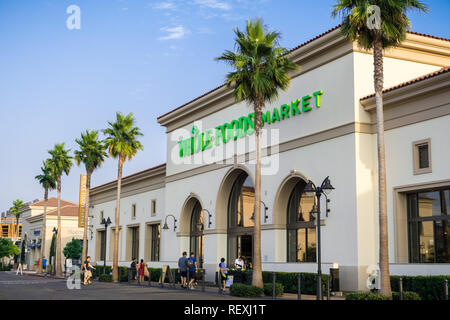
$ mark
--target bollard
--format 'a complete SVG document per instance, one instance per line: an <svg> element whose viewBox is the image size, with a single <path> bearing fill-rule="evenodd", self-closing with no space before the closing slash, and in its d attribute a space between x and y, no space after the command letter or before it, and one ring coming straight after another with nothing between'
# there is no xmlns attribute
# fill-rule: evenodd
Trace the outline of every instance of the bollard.
<svg viewBox="0 0 450 320"><path fill-rule="evenodd" d="M277 273L273 272L273 279L272 283L273 287L272 290L273 288L272 293L272 299L276 299L276 274Z"/></svg>
<svg viewBox="0 0 450 320"><path fill-rule="evenodd" d="M444 284L444 299L447 300L448 300L448 281L449 280L445 279Z"/></svg>
<svg viewBox="0 0 450 320"><path fill-rule="evenodd" d="M297 300L301 300L301 273L299 273L298 276L298 285L297 283L298 289Z"/></svg>
<svg viewBox="0 0 450 320"><path fill-rule="evenodd" d="M326 282L327 290L327 300L330 300L330 275L327 274L327 284Z"/></svg>
<svg viewBox="0 0 450 320"><path fill-rule="evenodd" d="M220 272L221 271L217 272L217 277L218 289L218 293L222 293L221 283Z"/></svg>
<svg viewBox="0 0 450 320"><path fill-rule="evenodd" d="M151 287L151 270L147 270L149 271L148 282L148 286Z"/></svg>
<svg viewBox="0 0 450 320"><path fill-rule="evenodd" d="M205 292L205 280L206 270L204 269L202 269L202 291Z"/></svg>
<svg viewBox="0 0 450 320"><path fill-rule="evenodd" d="M403 280L400 276L399 281L399 299L402 300L403 300Z"/></svg>

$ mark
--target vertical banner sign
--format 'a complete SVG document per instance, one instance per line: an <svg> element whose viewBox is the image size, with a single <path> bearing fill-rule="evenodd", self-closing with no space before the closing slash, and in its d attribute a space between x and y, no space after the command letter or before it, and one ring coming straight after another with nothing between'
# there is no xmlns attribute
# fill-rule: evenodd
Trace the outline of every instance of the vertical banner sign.
<svg viewBox="0 0 450 320"><path fill-rule="evenodd" d="M80 175L80 187L79 202L79 206L78 227L83 229L84 225L86 210L86 187L87 177L85 174L81 174L83 175Z"/></svg>

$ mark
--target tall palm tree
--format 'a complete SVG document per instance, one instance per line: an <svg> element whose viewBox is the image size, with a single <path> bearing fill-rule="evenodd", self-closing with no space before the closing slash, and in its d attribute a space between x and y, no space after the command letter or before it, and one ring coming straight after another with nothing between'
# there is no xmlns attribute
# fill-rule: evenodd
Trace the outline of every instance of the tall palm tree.
<svg viewBox="0 0 450 320"><path fill-rule="evenodd" d="M280 32L268 31L260 18L253 21L247 21L246 30L242 31L237 28L234 29L235 37L235 52L227 50L215 60L223 61L230 65L233 70L227 74L226 81L228 87L233 89L235 100L239 102L244 101L253 106L254 112L254 122L256 145L255 199L254 209L255 213L253 273L253 285L263 288L261 257L261 220L260 216L261 206L261 156L260 137L262 125L261 121L262 111L267 103L274 101L278 96L279 89L286 91L290 84L290 77L289 72L296 70L297 66L285 55L286 49L279 45Z"/></svg>
<svg viewBox="0 0 450 320"><path fill-rule="evenodd" d="M43 269L43 258L45 253L46 233L46 215L48 199L48 195L49 191L55 189L56 183L54 176L52 175L52 171L47 159L41 167L41 174L36 176L35 178L41 185L44 189L44 208L42 224L41 239L41 243L40 262L39 266L38 273L42 273Z"/></svg>
<svg viewBox="0 0 450 320"><path fill-rule="evenodd" d="M61 277L62 273L61 254L62 253L61 242L61 236L62 232L61 227L61 178L64 173L68 175L72 167L72 161L73 157L69 155L70 149L65 150L65 143L58 143L54 145L54 149L48 151L51 156L47 161L51 170L52 174L55 178L57 185L57 230L56 253L56 274Z"/></svg>
<svg viewBox="0 0 450 320"><path fill-rule="evenodd" d="M368 50L373 50L374 62L374 83L376 102L377 136L378 164L379 221L379 254L381 295L392 297L389 269L387 212L386 193L386 180L385 157L383 102L382 96L384 79L383 70L383 49L397 46L405 39L407 30L411 25L406 13L413 9L425 12L428 10L424 4L416 0L338 0L334 6L332 16L341 15L343 19L341 31L344 36L352 42L356 41L361 48ZM380 15L379 26L374 21L374 14L373 5L378 6Z"/></svg>
<svg viewBox="0 0 450 320"><path fill-rule="evenodd" d="M79 165L84 162L86 170L86 210L84 220L83 245L82 254L82 261L86 261L87 251L87 238L88 228L89 206L89 191L91 182L91 178L93 171L101 166L107 156L106 149L104 142L98 139L98 131L92 130L86 130L86 132L81 134L81 139L77 139L75 140L81 150L74 151L76 164Z"/></svg>
<svg viewBox="0 0 450 320"><path fill-rule="evenodd" d="M120 218L120 202L121 186L123 165L127 159L130 160L134 157L139 150L143 150L142 144L137 140L138 136L143 136L139 128L134 126L135 120L132 113L125 115L119 112L116 112L116 122L108 122L109 127L102 132L106 135L105 144L108 149L109 154L114 158L118 158L117 192L117 198L115 218L115 236L113 256L113 281L118 282L118 255Z"/></svg>
<svg viewBox="0 0 450 320"><path fill-rule="evenodd" d="M19 231L19 223L20 217L22 213L21 210L24 205L23 201L19 199L13 201L13 205L10 209L11 214L15 216L16 220L16 228L15 233L16 237L18 237L20 236Z"/></svg>

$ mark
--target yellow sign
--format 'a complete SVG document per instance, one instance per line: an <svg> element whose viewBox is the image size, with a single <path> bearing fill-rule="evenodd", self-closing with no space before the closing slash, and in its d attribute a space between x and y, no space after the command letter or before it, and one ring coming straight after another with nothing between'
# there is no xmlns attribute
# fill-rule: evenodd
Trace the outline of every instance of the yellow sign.
<svg viewBox="0 0 450 320"><path fill-rule="evenodd" d="M79 202L79 206L78 227L83 229L84 225L86 210L86 195L87 191L86 187L87 177L85 174L81 174L83 175L80 175L80 187Z"/></svg>

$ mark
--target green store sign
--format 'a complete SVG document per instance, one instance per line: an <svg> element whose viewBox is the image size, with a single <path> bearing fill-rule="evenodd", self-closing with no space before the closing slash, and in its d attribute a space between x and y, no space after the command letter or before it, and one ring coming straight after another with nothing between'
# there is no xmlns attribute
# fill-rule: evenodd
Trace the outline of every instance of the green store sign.
<svg viewBox="0 0 450 320"><path fill-rule="evenodd" d="M179 154L181 158L212 148L214 146L218 146L222 143L225 144L232 140L233 141L254 133L254 113L251 113L246 116L243 116L230 122L202 132L194 125L192 129L192 137L178 141L179 150ZM279 122L294 116L309 112L313 109L311 104L314 99L316 108L320 108L321 97L324 91L320 90L293 101L289 104L282 104L279 108L275 107L272 112L268 110L262 113L262 127L272 124L278 121Z"/></svg>

